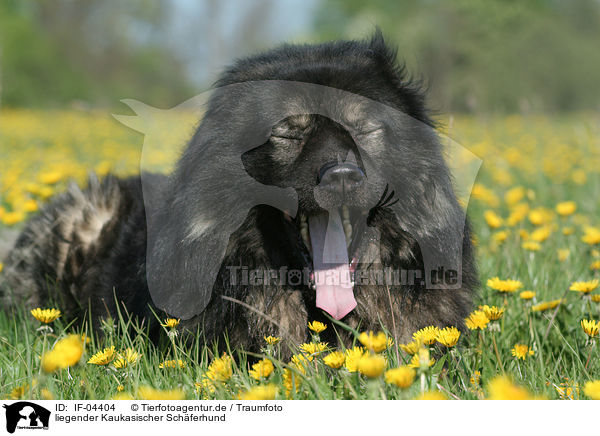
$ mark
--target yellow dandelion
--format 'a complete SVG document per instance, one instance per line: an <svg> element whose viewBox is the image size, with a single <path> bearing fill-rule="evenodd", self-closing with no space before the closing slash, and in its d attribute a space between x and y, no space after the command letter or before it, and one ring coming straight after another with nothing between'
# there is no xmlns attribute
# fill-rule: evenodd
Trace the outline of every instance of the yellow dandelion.
<svg viewBox="0 0 600 436"><path fill-rule="evenodd" d="M369 378L376 378L380 376L383 372L387 366L387 362L385 358L380 355L374 355L364 354L358 361L357 367L359 372Z"/></svg>
<svg viewBox="0 0 600 436"><path fill-rule="evenodd" d="M148 386L138 388L138 398L145 400L185 400L185 392L181 390L158 390Z"/></svg>
<svg viewBox="0 0 600 436"><path fill-rule="evenodd" d="M576 212L577 207L576 203L572 201L566 201L557 204L555 209L557 213L561 216L567 216L571 215Z"/></svg>
<svg viewBox="0 0 600 436"><path fill-rule="evenodd" d="M36 308L30 312L34 318L43 323L47 324L52 322L61 316L61 311L57 309L46 309Z"/></svg>
<svg viewBox="0 0 600 436"><path fill-rule="evenodd" d="M115 345L108 348L104 348L104 350L100 351L95 354L89 359L87 363L91 364L100 365L106 365L110 363L114 359L115 355Z"/></svg>
<svg viewBox="0 0 600 436"><path fill-rule="evenodd" d="M344 353L340 351L334 351L323 358L323 362L328 366L335 369L340 368L345 362L346 357Z"/></svg>
<svg viewBox="0 0 600 436"><path fill-rule="evenodd" d="M483 311L488 319L491 321L495 321L500 319L503 315L505 310L504 308L500 308L496 306L482 305L484 306L479 306L479 309Z"/></svg>
<svg viewBox="0 0 600 436"><path fill-rule="evenodd" d="M524 388L516 385L506 376L498 376L490 381L487 387L489 393L488 400L531 400L535 398Z"/></svg>
<svg viewBox="0 0 600 436"><path fill-rule="evenodd" d="M409 367L414 368L418 368L425 369L434 365L436 360L430 356L430 351L426 348L421 348L417 354L413 355L408 365Z"/></svg>
<svg viewBox="0 0 600 436"><path fill-rule="evenodd" d="M522 248L528 251L538 251L541 249L541 245L537 242L533 241L527 241L522 243Z"/></svg>
<svg viewBox="0 0 600 436"><path fill-rule="evenodd" d="M386 383L394 385L400 388L405 389L411 386L416 376L416 372L414 369L407 366L400 366L400 367L389 370L385 372L384 379Z"/></svg>
<svg viewBox="0 0 600 436"><path fill-rule="evenodd" d="M168 318L164 320L164 323L161 323L161 326L172 329L176 328L179 324L180 323L180 319Z"/></svg>
<svg viewBox="0 0 600 436"><path fill-rule="evenodd" d="M465 320L466 325L470 330L474 330L478 329L482 330L485 329L490 321L483 311L477 310L471 313Z"/></svg>
<svg viewBox="0 0 600 436"><path fill-rule="evenodd" d="M224 382L230 379L233 373L232 366L232 359L228 354L223 354L223 356L219 358L213 360L206 371L205 376L212 381Z"/></svg>
<svg viewBox="0 0 600 436"><path fill-rule="evenodd" d="M381 331L375 334L374 332L370 331L368 332L362 332L358 337L358 339L365 348L372 351L377 353L381 352L387 348L388 344L388 339L385 333Z"/></svg>
<svg viewBox="0 0 600 436"><path fill-rule="evenodd" d="M593 320L582 320L581 322L581 326L585 333L591 338L598 336L600 329L600 322Z"/></svg>
<svg viewBox="0 0 600 436"><path fill-rule="evenodd" d="M138 352L137 352L132 348L127 348L124 352L118 353L116 357L113 362L113 366L117 369L122 369L131 366L135 365L138 361L140 356Z"/></svg>
<svg viewBox="0 0 600 436"><path fill-rule="evenodd" d="M175 368L184 369L187 365L187 363L180 359L176 359L178 360L166 360L162 362L159 364L159 368L164 369L177 369Z"/></svg>
<svg viewBox="0 0 600 436"><path fill-rule="evenodd" d="M4 266L2 262L0 262L0 274L3 270L3 268Z"/></svg>
<svg viewBox="0 0 600 436"><path fill-rule="evenodd" d="M534 298L536 294L533 291L529 290L524 290L526 291L522 291L519 295L521 299L526 300L530 300Z"/></svg>
<svg viewBox="0 0 600 436"><path fill-rule="evenodd" d="M316 333L319 333L325 330L328 327L323 323L318 321L314 321L310 323L308 323L308 328Z"/></svg>
<svg viewBox="0 0 600 436"><path fill-rule="evenodd" d="M525 360L527 356L531 356L535 355L533 350L529 348L529 346L522 344L515 344L513 348L511 350L511 354L517 358L518 359L520 359Z"/></svg>
<svg viewBox="0 0 600 436"><path fill-rule="evenodd" d="M345 352L345 365L346 369L350 372L356 372L358 369L358 362L362 357L365 353L365 350L359 346L355 346L351 349L347 349Z"/></svg>
<svg viewBox="0 0 600 436"><path fill-rule="evenodd" d="M405 352L408 354L412 355L416 354L423 345L420 341L415 340L407 344L399 344L400 348Z"/></svg>
<svg viewBox="0 0 600 436"><path fill-rule="evenodd" d="M563 227L562 230L562 234L566 236L568 236L574 233L575 229L572 227Z"/></svg>
<svg viewBox="0 0 600 436"><path fill-rule="evenodd" d="M326 351L329 344L320 342L319 343L311 342L309 343L305 343L301 344L299 348L307 355L308 360L312 360L313 357L318 355L324 351Z"/></svg>
<svg viewBox="0 0 600 436"><path fill-rule="evenodd" d="M600 400L600 380L593 380L595 381L590 381L586 382L583 388L584 394L593 400Z"/></svg>
<svg viewBox="0 0 600 436"><path fill-rule="evenodd" d="M266 343L270 345L274 345L280 342L281 338L279 337L269 336L265 336L264 339Z"/></svg>
<svg viewBox="0 0 600 436"><path fill-rule="evenodd" d="M290 365L291 365L304 374L305 374L306 370L306 368L311 360L313 359L308 356L304 354L296 354L291 357L291 360Z"/></svg>
<svg viewBox="0 0 600 436"><path fill-rule="evenodd" d="M505 230L501 230L503 231L498 231L492 234L492 240L498 244L501 244L506 241L509 235L509 232Z"/></svg>
<svg viewBox="0 0 600 436"><path fill-rule="evenodd" d="M553 214L551 210L545 208L539 207L541 208L532 209L528 215L529 221L533 224L537 226L546 224L553 220Z"/></svg>
<svg viewBox="0 0 600 436"><path fill-rule="evenodd" d="M542 312L548 310L554 309L561 304L564 300L562 299L556 299L558 300L554 300L537 304L531 307L531 311L534 312Z"/></svg>
<svg viewBox="0 0 600 436"><path fill-rule="evenodd" d="M558 258L560 262L563 262L568 259L568 258L570 254L570 250L568 249L558 249L557 252Z"/></svg>
<svg viewBox="0 0 600 436"><path fill-rule="evenodd" d="M447 400L447 399L446 395L439 391L426 391L414 399L417 400Z"/></svg>
<svg viewBox="0 0 600 436"><path fill-rule="evenodd" d="M590 281L583 281L573 282L569 288L571 291L580 292L584 294L589 294L598 287L599 283L599 279L595 279Z"/></svg>
<svg viewBox="0 0 600 436"><path fill-rule="evenodd" d="M523 286L522 282L515 280L510 279L502 280L497 277L495 277L487 280L487 286L491 288L500 292L508 292L512 293L518 290Z"/></svg>
<svg viewBox="0 0 600 436"><path fill-rule="evenodd" d="M472 374L469 381L472 386L475 387L479 387L481 380L481 373L479 370L475 370Z"/></svg>
<svg viewBox="0 0 600 436"><path fill-rule="evenodd" d="M437 339L439 331L438 327L432 326L428 326L421 329L414 333L413 334L413 339L416 341L426 345L431 345L435 343Z"/></svg>
<svg viewBox="0 0 600 436"><path fill-rule="evenodd" d="M512 188L507 191L504 196L504 200L507 205L511 206L516 204L522 200L525 196L526 192L525 188L521 186L516 187Z"/></svg>
<svg viewBox="0 0 600 436"><path fill-rule="evenodd" d="M596 260L591 263L590 268L592 270L600 270L600 260Z"/></svg>
<svg viewBox="0 0 600 436"><path fill-rule="evenodd" d="M254 379L258 380L269 377L274 370L274 366L270 359L263 359L258 362L252 365L252 369L249 371L249 375Z"/></svg>
<svg viewBox="0 0 600 436"><path fill-rule="evenodd" d="M540 243L545 241L551 235L552 231L550 227L548 226L543 226L533 231L530 235L530 239L533 241Z"/></svg>
<svg viewBox="0 0 600 436"><path fill-rule="evenodd" d="M289 369L285 369L283 375L283 384L286 390L286 396L289 397L292 391L298 392L300 387L302 383L302 379L300 375L295 373Z"/></svg>
<svg viewBox="0 0 600 436"><path fill-rule="evenodd" d="M79 362L83 353L83 341L81 340L81 336L72 334L60 340L54 345L53 349L43 354L41 361L41 367L46 372L53 372L58 369L63 369L73 366Z"/></svg>
<svg viewBox="0 0 600 436"><path fill-rule="evenodd" d="M595 227L587 227L584 231L584 236L580 239L585 243L591 245L593 245L600 244L600 229Z"/></svg>
<svg viewBox="0 0 600 436"><path fill-rule="evenodd" d="M488 226L493 229L499 228L503 223L503 219L499 216L492 210L488 210L484 212L484 218Z"/></svg>
<svg viewBox="0 0 600 436"><path fill-rule="evenodd" d="M596 295L591 295L591 297L590 297L592 302L600 303L600 294Z"/></svg>
<svg viewBox="0 0 600 436"><path fill-rule="evenodd" d="M242 400L272 400L276 398L277 392L277 386L273 384L268 384L254 387L248 391L240 395L239 398Z"/></svg>
<svg viewBox="0 0 600 436"><path fill-rule="evenodd" d="M452 326L451 327L447 327L443 329L439 329L437 335L436 340L441 344L447 347L454 347L457 343L461 334L461 333L456 327Z"/></svg>

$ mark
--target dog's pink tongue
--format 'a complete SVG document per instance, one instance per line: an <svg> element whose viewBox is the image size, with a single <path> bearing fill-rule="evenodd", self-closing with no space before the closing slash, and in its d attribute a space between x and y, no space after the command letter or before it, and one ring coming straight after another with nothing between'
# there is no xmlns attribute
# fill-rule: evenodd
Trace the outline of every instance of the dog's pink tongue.
<svg viewBox="0 0 600 436"><path fill-rule="evenodd" d="M337 320L341 319L355 308L357 304L353 294L353 287L351 282L346 241L341 219L337 210L333 210L328 213L308 217L309 230L313 252L313 263L316 286L316 306L324 310Z"/></svg>

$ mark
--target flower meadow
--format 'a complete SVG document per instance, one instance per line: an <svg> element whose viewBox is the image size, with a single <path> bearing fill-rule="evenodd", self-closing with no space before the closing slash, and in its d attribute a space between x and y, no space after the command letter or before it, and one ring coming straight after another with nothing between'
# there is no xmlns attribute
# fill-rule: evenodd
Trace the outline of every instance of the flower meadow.
<svg viewBox="0 0 600 436"><path fill-rule="evenodd" d="M326 329L350 329L340 323L308 323L309 341L293 345L292 359L282 359L283 340L266 336L260 354L227 348L221 353L211 344L184 342L177 330L179 319L161 319L162 339L156 344L150 341L144 329L122 313L118 319L105 319L100 327L101 337L90 332L86 323L66 323L58 307L51 306L0 314L0 397L12 399L503 399L600 399L600 123L597 115L573 114L558 116L495 116L484 118L461 116L442 119L440 130L480 158L483 162L466 207L473 227L481 284L473 311L466 319L467 331L429 326L415 332L411 342L401 343L382 325L379 331L353 331L355 342L347 348L322 342L319 336ZM101 112L4 110L0 115L0 232L18 230L28 218L72 181L84 183L88 171L125 175L139 172L143 137ZM154 170L169 168L178 150L154 150L147 161Z"/></svg>

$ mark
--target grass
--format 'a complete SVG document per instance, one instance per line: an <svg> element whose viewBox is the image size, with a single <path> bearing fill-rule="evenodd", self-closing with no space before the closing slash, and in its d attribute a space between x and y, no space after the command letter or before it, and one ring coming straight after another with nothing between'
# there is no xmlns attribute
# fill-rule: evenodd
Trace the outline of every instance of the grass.
<svg viewBox="0 0 600 436"><path fill-rule="evenodd" d="M422 367L415 368L415 379L406 389L386 382L383 374L373 378L366 377L373 362L365 358L362 371L329 368L323 360L332 350L292 362L278 359L279 345L265 345L260 356L248 355L242 350L228 350L232 360L221 360L214 347L200 343L201 334L192 345L165 329L161 343L153 345L145 331L124 314L115 320L107 320L101 327L103 340L57 318L47 330L26 311L0 312L0 397L19 398L102 399L128 395L147 398L235 398L248 392L257 397L316 399L415 398L424 394L462 399L534 397L574 399L598 396L590 387L584 392L585 383L600 379L600 356L598 336L591 340L580 325L582 319L600 320L600 303L592 300L598 289L588 295L568 290L573 282L599 278L600 245L584 236L600 226L599 210L600 186L600 131L597 117L585 113L559 116L459 117L446 120L444 132L481 158L483 162L468 206L477 245L477 257L482 286L476 302L505 309L500 319L460 337L458 345L443 355L432 345L430 357L438 360L430 367L426 367L427 351L421 351ZM27 217L71 179L82 181L88 170L126 174L138 172L142 137L101 113L4 111L0 120L0 147L4 158L0 163L0 227L19 228ZM89 334L80 362L70 368L44 373L39 358L68 333ZM86 363L93 354L113 344L118 352L132 347L141 357L123 369L115 368L114 362L101 366ZM387 362L387 369L405 365L413 358L394 343L381 352ZM501 293L485 285L489 277L520 280L522 287L514 293ZM251 376L249 360L267 357L275 364L271 374L258 380ZM519 360L510 352L517 343L528 346L534 353ZM558 308L532 312L532 305L564 298ZM156 152L149 161L168 166L176 155ZM577 210L564 216L557 214L557 203L573 201ZM159 368L161 362L180 359L185 367ZM522 300L518 294L524 289L536 292L533 300ZM527 250L522 244L533 241L539 243L539 250ZM298 389L291 387L289 377L292 373ZM328 328L344 329L344 325L330 324ZM273 387L257 392L256 386ZM299 349L293 350L298 355L306 355ZM353 370L351 358L345 362ZM491 210L498 219L490 220Z"/></svg>

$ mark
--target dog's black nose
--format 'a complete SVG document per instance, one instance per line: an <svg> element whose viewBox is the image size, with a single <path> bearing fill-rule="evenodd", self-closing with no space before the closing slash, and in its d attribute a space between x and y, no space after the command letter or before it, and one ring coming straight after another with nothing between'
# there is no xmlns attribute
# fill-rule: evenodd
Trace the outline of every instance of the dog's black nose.
<svg viewBox="0 0 600 436"><path fill-rule="evenodd" d="M345 163L341 164L327 164L323 166L319 172L319 185L329 190L339 192L350 192L358 188L364 182L365 176L364 172L356 165L349 163Z"/></svg>

